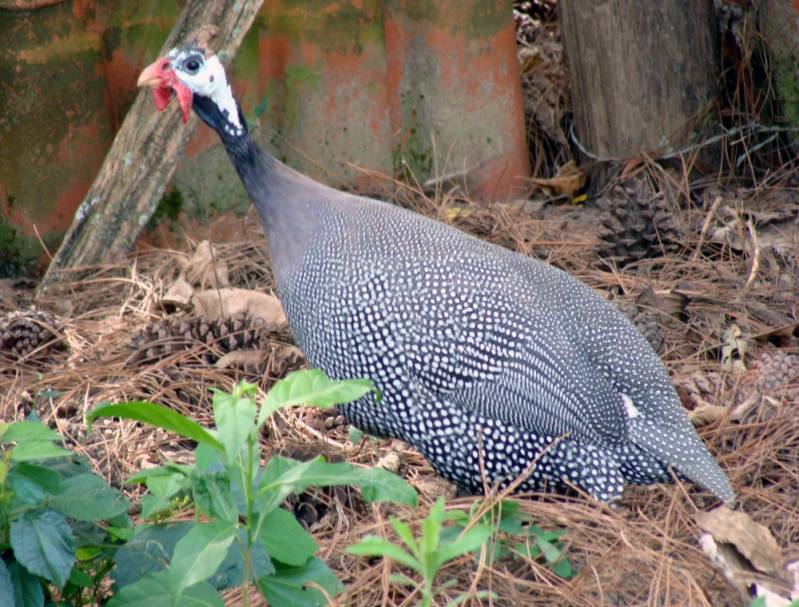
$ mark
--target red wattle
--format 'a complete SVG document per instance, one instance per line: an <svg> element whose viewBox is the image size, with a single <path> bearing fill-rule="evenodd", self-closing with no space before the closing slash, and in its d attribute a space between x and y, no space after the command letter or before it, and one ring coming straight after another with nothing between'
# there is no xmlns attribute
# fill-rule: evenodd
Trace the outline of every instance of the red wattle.
<svg viewBox="0 0 799 607"><path fill-rule="evenodd" d="M151 89L155 102L156 106L159 111L163 111L167 106L171 98L171 90L166 87L154 87Z"/></svg>
<svg viewBox="0 0 799 607"><path fill-rule="evenodd" d="M190 89L186 86L179 82L175 82L173 85L173 89L177 95L182 114L182 119L185 124L188 120L190 111L192 104L192 99L193 95Z"/></svg>

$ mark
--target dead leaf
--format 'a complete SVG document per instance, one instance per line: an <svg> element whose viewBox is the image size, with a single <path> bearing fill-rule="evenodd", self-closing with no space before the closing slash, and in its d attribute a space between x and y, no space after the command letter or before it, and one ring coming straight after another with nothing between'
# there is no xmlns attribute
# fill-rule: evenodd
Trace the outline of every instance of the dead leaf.
<svg viewBox="0 0 799 607"><path fill-rule="evenodd" d="M183 272L188 282L201 288L223 288L229 286L229 275L226 263L218 259L209 241L203 240L198 245L192 257L183 263Z"/></svg>
<svg viewBox="0 0 799 607"><path fill-rule="evenodd" d="M766 527L753 521L749 515L743 512L735 511L725 506L706 512L700 512L697 516L697 522L702 529L712 535L715 541L733 546L740 555L745 558L753 570L770 575L784 574L782 566L783 559L781 550L776 540Z"/></svg>
<svg viewBox="0 0 799 607"><path fill-rule="evenodd" d="M741 329L735 324L733 324L725 330L723 336L723 343L721 347L721 366L724 371L746 372L745 357L749 349L749 340L743 337Z"/></svg>
<svg viewBox="0 0 799 607"><path fill-rule="evenodd" d="M286 330L288 322L280 302L278 298L261 292L246 289L234 288L224 288L222 289L211 289L194 294L191 300L197 314L211 320L226 318L242 313L253 319L261 318L269 329L277 331Z"/></svg>
<svg viewBox="0 0 799 607"><path fill-rule="evenodd" d="M158 311L162 310L169 314L173 313L176 309L187 311L191 311L191 307L190 300L194 291L193 287L187 282L182 272L163 297L152 304L152 311Z"/></svg>
<svg viewBox="0 0 799 607"><path fill-rule="evenodd" d="M575 193L584 187L586 178L585 173L581 171L573 160L571 160L559 168L555 177L547 179L535 178L530 179L531 183L551 191L556 194L570 198L574 197Z"/></svg>
<svg viewBox="0 0 799 607"><path fill-rule="evenodd" d="M400 468L402 462L400 453L394 450L391 450L380 458L376 464L376 466L397 474Z"/></svg>
<svg viewBox="0 0 799 607"><path fill-rule="evenodd" d="M776 599L790 594L792 590L791 577L783 566L783 556L778 544L767 528L753 521L746 513L733 511L724 505L709 512L698 513L697 518L698 525L706 532L700 538L700 544L703 550L724 575L739 591L747 603L754 589L756 596L766 596L773 593L771 605L781 605Z"/></svg>
<svg viewBox="0 0 799 607"><path fill-rule="evenodd" d="M257 372L263 367L266 355L265 352L258 350L237 350L228 353L219 358L213 366L223 369L234 367L249 371Z"/></svg>
<svg viewBox="0 0 799 607"><path fill-rule="evenodd" d="M703 402L693 410L689 412L689 418L695 427L701 427L717 421L726 415L730 411L727 407Z"/></svg>

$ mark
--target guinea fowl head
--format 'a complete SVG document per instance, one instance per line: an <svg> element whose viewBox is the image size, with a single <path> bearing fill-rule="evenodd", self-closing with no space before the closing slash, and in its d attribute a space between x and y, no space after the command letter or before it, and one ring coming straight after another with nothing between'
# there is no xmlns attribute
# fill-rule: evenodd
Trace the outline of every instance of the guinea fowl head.
<svg viewBox="0 0 799 607"><path fill-rule="evenodd" d="M188 120L189 111L193 108L204 122L224 136L237 137L247 133L246 125L226 77L225 70L218 56L196 44L190 43L184 46L176 47L144 69L137 82L138 86L151 86L157 109L163 110L167 107L173 95L178 99L184 123Z"/></svg>

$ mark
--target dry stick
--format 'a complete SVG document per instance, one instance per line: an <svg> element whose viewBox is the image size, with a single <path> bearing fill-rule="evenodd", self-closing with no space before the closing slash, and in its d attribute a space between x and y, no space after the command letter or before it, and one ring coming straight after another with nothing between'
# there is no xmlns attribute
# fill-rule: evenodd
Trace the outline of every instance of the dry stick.
<svg viewBox="0 0 799 607"><path fill-rule="evenodd" d="M759 269L761 254L761 250L755 227L752 219L748 219L746 224L752 240L753 252L753 257L752 266L744 287L742 291L742 295L748 291L755 279Z"/></svg>
<svg viewBox="0 0 799 607"><path fill-rule="evenodd" d="M181 113L173 106L169 111L157 112L147 90L142 90L129 110L96 178L76 213L72 224L54 257L37 291L40 298L64 271L121 258L129 252L143 227L152 215L198 120L192 115L188 126L181 125ZM215 32L214 47L224 63L228 63L235 54L264 0L189 0L161 50L162 55L174 46L193 36Z"/></svg>
<svg viewBox="0 0 799 607"><path fill-rule="evenodd" d="M716 211L719 207L723 199L721 196L716 196L710 208L707 213L700 232L697 245L691 257L692 261L697 259L698 257L705 238Z"/></svg>

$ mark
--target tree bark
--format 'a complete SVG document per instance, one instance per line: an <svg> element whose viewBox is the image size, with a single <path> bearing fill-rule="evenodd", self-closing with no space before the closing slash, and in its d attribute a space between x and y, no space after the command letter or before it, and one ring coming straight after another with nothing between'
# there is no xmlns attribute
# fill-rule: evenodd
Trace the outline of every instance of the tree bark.
<svg viewBox="0 0 799 607"><path fill-rule="evenodd" d="M193 114L187 125L183 125L175 102L166 111L157 112L149 90L141 90L131 107L95 180L77 211L72 223L38 288L40 295L65 271L120 258L130 251L140 232L152 215L198 120ZM236 52L264 0L188 0L175 26L168 37L160 53L162 55L202 26L212 25L217 29L212 44L223 63L228 64Z"/></svg>
<svg viewBox="0 0 799 607"><path fill-rule="evenodd" d="M563 41L572 88L576 136L584 151L595 160L622 160L646 152L655 158L688 145L697 122L717 94L718 56L717 30L712 0L661 0L657 2L642 2L638 0L563 0L560 4Z"/></svg>

